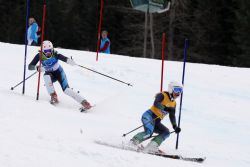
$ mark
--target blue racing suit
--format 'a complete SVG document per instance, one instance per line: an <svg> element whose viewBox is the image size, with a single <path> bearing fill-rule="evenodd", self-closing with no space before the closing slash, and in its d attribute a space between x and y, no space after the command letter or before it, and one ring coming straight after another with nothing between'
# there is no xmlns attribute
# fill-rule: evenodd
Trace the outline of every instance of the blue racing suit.
<svg viewBox="0 0 250 167"><path fill-rule="evenodd" d="M49 58L48 58L44 55L42 55L42 63L41 61L42 66L45 70L44 76L45 75L50 75L52 82L54 82L58 81L60 84L63 91L67 88L69 88L68 82L66 76L66 74L60 64L59 66L58 60L60 60L66 62L68 58L64 56L61 54L59 54L55 51L53 51L53 55ZM31 62L28 67L29 70L34 70L36 67L36 65L39 61L40 54L38 53Z"/></svg>

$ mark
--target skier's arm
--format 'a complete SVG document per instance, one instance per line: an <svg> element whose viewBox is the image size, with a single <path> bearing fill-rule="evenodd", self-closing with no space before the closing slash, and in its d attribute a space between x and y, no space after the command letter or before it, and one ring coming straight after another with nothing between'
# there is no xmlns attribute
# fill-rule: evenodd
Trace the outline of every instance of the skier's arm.
<svg viewBox="0 0 250 167"><path fill-rule="evenodd" d="M169 113L169 118L173 128L174 129L177 127L175 113L175 108L173 108Z"/></svg>
<svg viewBox="0 0 250 167"><path fill-rule="evenodd" d="M69 58L61 54L57 54L56 52L56 55L57 59L62 61L66 63L67 63L67 61Z"/></svg>
<svg viewBox="0 0 250 167"><path fill-rule="evenodd" d="M28 69L31 70L36 70L36 65L39 61L40 55L39 57L39 52L33 59L29 65L28 64Z"/></svg>
<svg viewBox="0 0 250 167"><path fill-rule="evenodd" d="M154 106L158 108L159 109L164 110L164 107L161 103L164 98L164 95L161 93L160 93L156 95L154 103Z"/></svg>
<svg viewBox="0 0 250 167"><path fill-rule="evenodd" d="M63 54L58 54L56 55L59 60L64 61L64 62L73 66L73 65L77 65L73 59L71 58L73 57L69 58L68 57L61 55Z"/></svg>
<svg viewBox="0 0 250 167"><path fill-rule="evenodd" d="M101 50L98 51L102 51L100 52L107 50L109 45L109 41L106 41L103 47L99 49Z"/></svg>
<svg viewBox="0 0 250 167"><path fill-rule="evenodd" d="M171 112L170 112L169 116L172 126L175 131L175 133L180 133L181 132L181 128L177 126L176 122L175 111L175 110Z"/></svg>

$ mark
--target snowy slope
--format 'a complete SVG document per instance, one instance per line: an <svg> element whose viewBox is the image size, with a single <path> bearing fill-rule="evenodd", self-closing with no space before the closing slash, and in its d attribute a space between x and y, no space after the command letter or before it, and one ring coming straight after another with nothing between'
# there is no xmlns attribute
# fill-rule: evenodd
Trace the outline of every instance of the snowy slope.
<svg viewBox="0 0 250 167"><path fill-rule="evenodd" d="M121 135L141 125L140 118L142 113L151 106L155 94L160 90L160 79L161 61L139 58L135 58L116 55L100 55L98 63L95 59L95 53L62 49L56 49L61 53L69 57L73 57L77 63L132 84L133 88L76 66L72 67L62 62L61 64L65 70L71 87L78 91L92 103L97 105L87 113L80 113L77 109L81 106L64 94L57 82L55 86L61 103L56 107L49 104L49 99L41 75L41 83L39 101L35 100L36 96L38 74L26 81L26 93L22 95L22 84L11 91L10 88L22 80L23 75L24 49L23 45L0 43L1 56L0 67L1 80L0 85L0 161L1 167L80 167L84 166L93 167L144 167L159 166L186 167L201 166L196 163L169 159L106 147L95 143L95 141L101 141L119 144L130 139L137 131L124 138ZM162 145L161 149L172 154L181 154L187 156L206 156L207 160L201 165L211 167L250 167L250 161L250 125L249 121L250 81L249 77L250 69L246 68L236 68L211 65L187 63L186 70L185 87L183 100L182 117L179 149L175 150L176 135L172 134ZM169 81L176 80L181 82L182 68L183 63L165 61L165 75L164 88L166 89ZM38 47L28 47L27 65L38 51ZM165 118L163 122L172 130L168 118ZM27 77L34 71L27 71Z"/></svg>

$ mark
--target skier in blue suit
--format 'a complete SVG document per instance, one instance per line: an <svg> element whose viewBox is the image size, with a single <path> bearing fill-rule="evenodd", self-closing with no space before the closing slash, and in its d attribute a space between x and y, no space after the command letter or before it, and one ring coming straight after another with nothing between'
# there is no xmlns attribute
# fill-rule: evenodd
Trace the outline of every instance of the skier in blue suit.
<svg viewBox="0 0 250 167"><path fill-rule="evenodd" d="M28 67L29 70L37 70L41 72L45 72L44 75L44 80L46 88L51 97L51 104L58 103L57 93L56 92L53 85L53 82L57 81L59 82L64 93L71 97L79 103L81 104L84 110L89 109L92 107L88 101L70 88L67 80L66 75L62 67L59 63L58 60L60 60L67 63L68 64L73 65L71 66L76 65L76 64L73 59L72 59L66 57L54 50L53 45L50 41L43 41L42 50L42 54L41 65L43 66L35 65L39 62L40 56L39 52L31 62Z"/></svg>

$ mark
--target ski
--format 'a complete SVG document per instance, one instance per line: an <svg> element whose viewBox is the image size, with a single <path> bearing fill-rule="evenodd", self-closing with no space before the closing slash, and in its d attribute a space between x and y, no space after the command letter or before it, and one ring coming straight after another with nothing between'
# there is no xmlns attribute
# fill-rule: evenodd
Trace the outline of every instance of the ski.
<svg viewBox="0 0 250 167"><path fill-rule="evenodd" d="M149 155L158 156L166 158L181 160L195 162L200 163L204 162L206 158L204 156L203 158L201 157L195 158L197 157L184 157L180 155L175 155L163 153L147 153L143 152L141 148L143 147L139 147L138 149L134 149L127 147L123 145L116 145L108 143L107 143L100 141L95 141L95 143L101 145L111 147L113 148L125 150L132 151L140 153L149 154Z"/></svg>
<svg viewBox="0 0 250 167"><path fill-rule="evenodd" d="M206 159L205 157L201 158L186 157L180 156L182 155L177 155L163 154L153 154L151 155L159 156L167 158L176 159L180 160L189 161L201 163ZM147 153L150 154L152 153Z"/></svg>

